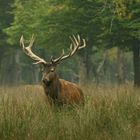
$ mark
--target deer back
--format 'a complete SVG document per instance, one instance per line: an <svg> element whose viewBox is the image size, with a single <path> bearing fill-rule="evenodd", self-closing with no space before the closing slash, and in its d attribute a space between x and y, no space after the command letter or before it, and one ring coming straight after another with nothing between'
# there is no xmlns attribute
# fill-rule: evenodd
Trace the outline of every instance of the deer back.
<svg viewBox="0 0 140 140"><path fill-rule="evenodd" d="M72 103L79 104L83 104L84 102L84 97L83 93L81 89L78 85L75 84L62 79L58 80L60 81L60 86L59 99L65 104L74 104Z"/></svg>

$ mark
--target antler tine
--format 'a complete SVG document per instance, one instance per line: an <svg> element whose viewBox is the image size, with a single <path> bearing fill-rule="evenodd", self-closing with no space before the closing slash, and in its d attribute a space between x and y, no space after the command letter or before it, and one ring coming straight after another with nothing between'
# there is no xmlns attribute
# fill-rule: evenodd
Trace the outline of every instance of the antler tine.
<svg viewBox="0 0 140 140"><path fill-rule="evenodd" d="M25 48L23 34L20 39L20 44L23 50Z"/></svg>
<svg viewBox="0 0 140 140"><path fill-rule="evenodd" d="M78 42L82 41L81 40L79 33L78 36Z"/></svg>
<svg viewBox="0 0 140 140"><path fill-rule="evenodd" d="M72 43L71 45L70 43L70 49L69 47L70 51L72 51L73 47Z"/></svg>
<svg viewBox="0 0 140 140"><path fill-rule="evenodd" d="M85 39L82 39L83 43L84 44L77 49L81 49L86 47L86 43Z"/></svg>
<svg viewBox="0 0 140 140"><path fill-rule="evenodd" d="M70 37L70 38L72 42L70 45L70 52L66 55L64 55L64 51L60 57L54 60L52 58L52 62L55 63L57 63L62 60L66 59L72 56L76 53L76 51L85 47L86 47L86 43L85 39L82 39L82 43L81 40L80 35L77 36L77 38L73 35L71 36Z"/></svg>
<svg viewBox="0 0 140 140"><path fill-rule="evenodd" d="M73 36L69 36L70 39L72 43L70 45L70 51L73 47L73 45L76 46L76 43L74 39L73 40Z"/></svg>
<svg viewBox="0 0 140 140"><path fill-rule="evenodd" d="M30 41L29 47L32 48L33 45L35 40L34 34L33 34Z"/></svg>
<svg viewBox="0 0 140 140"><path fill-rule="evenodd" d="M72 34L71 40L73 43L73 45L76 45L74 47L78 45L79 44L78 39L77 40L78 36L77 37L77 38L73 35ZM72 37L73 37L73 38L72 39Z"/></svg>
<svg viewBox="0 0 140 140"><path fill-rule="evenodd" d="M81 40L79 35L78 34L77 39L73 34L73 38L71 38L71 39L73 43L74 48L71 52L71 55L73 55L79 48L81 44Z"/></svg>
<svg viewBox="0 0 140 140"><path fill-rule="evenodd" d="M48 64L47 63L46 61L35 54L33 53L31 49L35 40L34 35L32 35L32 37L28 46L26 48L24 43L24 39L23 34L20 39L20 45L22 46L23 52L33 60L37 62L33 63L34 64L42 64L40 63L44 64Z"/></svg>
<svg viewBox="0 0 140 140"><path fill-rule="evenodd" d="M62 51L62 54L60 55L61 56L56 59L55 58L54 60L52 55L51 60L52 63L56 63L56 62L60 61L65 54L64 48Z"/></svg>

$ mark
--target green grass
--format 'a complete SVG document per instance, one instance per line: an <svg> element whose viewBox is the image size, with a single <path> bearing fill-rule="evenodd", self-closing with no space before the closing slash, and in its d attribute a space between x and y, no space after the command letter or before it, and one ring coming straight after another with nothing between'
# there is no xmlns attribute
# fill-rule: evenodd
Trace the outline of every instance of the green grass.
<svg viewBox="0 0 140 140"><path fill-rule="evenodd" d="M51 107L47 104L43 92L42 88L39 86L23 86L19 87L6 88L2 87L0 89L0 140L140 140L140 90L131 88L133 86L109 87L101 87L90 86L83 89L86 96L86 102L84 107L76 106L72 109L66 106L61 108Z"/></svg>

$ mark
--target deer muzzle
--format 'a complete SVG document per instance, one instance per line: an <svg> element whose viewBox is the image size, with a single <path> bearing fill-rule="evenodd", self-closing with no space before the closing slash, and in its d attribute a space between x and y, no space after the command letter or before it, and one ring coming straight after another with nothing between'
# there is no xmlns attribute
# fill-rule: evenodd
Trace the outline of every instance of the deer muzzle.
<svg viewBox="0 0 140 140"><path fill-rule="evenodd" d="M45 85L49 86L51 82L49 79L44 79L42 80Z"/></svg>

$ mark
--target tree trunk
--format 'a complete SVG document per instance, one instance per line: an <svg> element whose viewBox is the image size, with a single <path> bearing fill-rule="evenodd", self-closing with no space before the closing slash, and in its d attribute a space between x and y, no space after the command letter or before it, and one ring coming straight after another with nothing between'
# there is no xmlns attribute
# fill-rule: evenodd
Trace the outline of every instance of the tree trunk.
<svg viewBox="0 0 140 140"><path fill-rule="evenodd" d="M40 79L39 74L40 70L38 66L37 65L34 69L34 82L35 84L39 84L40 83Z"/></svg>
<svg viewBox="0 0 140 140"><path fill-rule="evenodd" d="M91 63L90 56L92 53L92 49L94 41L93 40L92 34L90 34L88 35L87 44L86 42L87 47L82 50L81 53L79 63L79 83L82 85L84 85L88 83L92 80L92 76L90 74L92 65Z"/></svg>
<svg viewBox="0 0 140 140"><path fill-rule="evenodd" d="M125 82L124 69L124 51L122 49L118 48L117 53L117 72L118 84L123 84Z"/></svg>
<svg viewBox="0 0 140 140"><path fill-rule="evenodd" d="M134 86L139 87L140 87L140 47L134 47L133 50L133 58L134 72Z"/></svg>
<svg viewBox="0 0 140 140"><path fill-rule="evenodd" d="M81 85L85 85L87 83L88 79L87 72L88 74L86 65L83 60L84 59L80 59L79 62L79 84Z"/></svg>
<svg viewBox="0 0 140 140"><path fill-rule="evenodd" d="M89 82L91 78L90 73L90 64L89 51L86 47L85 50L81 50L84 51L80 54L82 55L79 55L79 61L78 59L79 63L79 83L80 85L84 85L88 83L86 82Z"/></svg>
<svg viewBox="0 0 140 140"><path fill-rule="evenodd" d="M13 70L13 58L14 60L13 55L10 55L11 51L11 49L6 56L5 54L5 58L4 56L2 63L0 64L2 64L2 68L1 72L2 78L1 76L2 85L9 85L13 84L13 77L14 79Z"/></svg>
<svg viewBox="0 0 140 140"><path fill-rule="evenodd" d="M15 58L14 57L15 60L13 61L16 61L12 63L14 64L15 62L15 71L13 74L14 76L14 84L18 85L19 84L21 83L22 79L21 75L22 77L22 71L20 59L21 53L21 51L17 50L15 50L15 56L14 54Z"/></svg>

